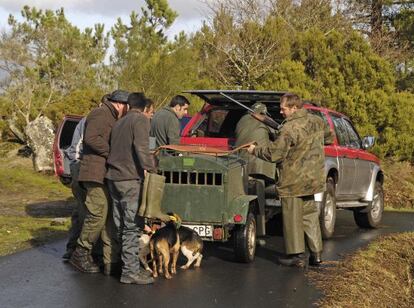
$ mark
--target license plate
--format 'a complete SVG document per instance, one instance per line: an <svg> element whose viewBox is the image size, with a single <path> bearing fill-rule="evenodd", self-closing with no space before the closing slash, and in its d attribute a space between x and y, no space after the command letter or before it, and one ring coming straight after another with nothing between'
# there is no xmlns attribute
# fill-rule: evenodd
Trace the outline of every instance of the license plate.
<svg viewBox="0 0 414 308"><path fill-rule="evenodd" d="M195 231L199 236L204 237L212 237L213 227L210 225L183 225Z"/></svg>

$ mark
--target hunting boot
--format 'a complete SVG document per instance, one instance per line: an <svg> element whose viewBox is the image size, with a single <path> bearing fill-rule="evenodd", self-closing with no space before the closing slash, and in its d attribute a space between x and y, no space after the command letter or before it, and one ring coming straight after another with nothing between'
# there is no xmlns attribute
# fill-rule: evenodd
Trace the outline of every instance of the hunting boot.
<svg viewBox="0 0 414 308"><path fill-rule="evenodd" d="M120 279L120 282L126 284L138 284L142 285L155 283L154 282L154 278L148 275L147 273L143 273L142 271L137 272L139 273L129 275L125 275L123 274Z"/></svg>
<svg viewBox="0 0 414 308"><path fill-rule="evenodd" d="M281 265L288 266L296 267L305 268L307 264L306 255L303 253L299 253L301 254L294 254L288 255L285 257L280 257L279 256L278 261Z"/></svg>
<svg viewBox="0 0 414 308"><path fill-rule="evenodd" d="M140 216L159 219L163 221L169 221L170 219L169 215L162 213L161 208L161 204L163 196L164 189L165 183L165 177L157 174L148 173L146 177L147 186L144 182L144 190L146 189L142 196L146 199L142 201L145 205L145 212L141 216L142 210L139 211Z"/></svg>
<svg viewBox="0 0 414 308"><path fill-rule="evenodd" d="M310 254L309 261L309 265L314 266L320 266L321 262L322 264L321 252L316 253L312 252Z"/></svg>
<svg viewBox="0 0 414 308"><path fill-rule="evenodd" d="M85 273L96 273L100 272L100 268L94 263L92 258L88 250L82 247L78 246L77 246L75 250L72 254L69 263L72 265L78 270Z"/></svg>

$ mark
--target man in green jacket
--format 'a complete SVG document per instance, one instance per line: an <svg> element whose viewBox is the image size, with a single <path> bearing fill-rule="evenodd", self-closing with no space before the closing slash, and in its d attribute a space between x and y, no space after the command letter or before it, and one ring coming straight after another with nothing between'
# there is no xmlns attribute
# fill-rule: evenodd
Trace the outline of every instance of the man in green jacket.
<svg viewBox="0 0 414 308"><path fill-rule="evenodd" d="M163 108L156 112L152 119L151 124L150 136L155 137L156 141L156 148L163 145L176 144L180 144L180 124L179 120L183 118L188 112L188 108L190 104L186 97L179 95L173 97L168 107L163 107Z"/></svg>
<svg viewBox="0 0 414 308"><path fill-rule="evenodd" d="M248 152L265 160L275 162L277 166L279 175L277 183L277 188L282 204L283 222L285 245L287 256L278 260L282 265L303 267L306 263L305 240L310 252L309 264L317 266L321 263L322 241L317 208L313 194L325 191L324 144L333 142L333 136L321 118L308 112L303 106L301 99L297 95L288 93L281 98L280 112L286 118L275 142L268 146L258 147L253 145L248 148Z"/></svg>
<svg viewBox="0 0 414 308"><path fill-rule="evenodd" d="M237 124L235 132L236 132L236 139L235 146L237 147L252 142L256 142L257 146L268 146L275 134L274 130L258 120L249 113L247 113L241 118ZM266 180L264 181L273 181L275 177L275 164L264 160L246 152L242 152L241 157L247 161L247 173L253 177ZM267 114L267 109L265 105L261 103L255 103L252 107L253 111L258 114Z"/></svg>

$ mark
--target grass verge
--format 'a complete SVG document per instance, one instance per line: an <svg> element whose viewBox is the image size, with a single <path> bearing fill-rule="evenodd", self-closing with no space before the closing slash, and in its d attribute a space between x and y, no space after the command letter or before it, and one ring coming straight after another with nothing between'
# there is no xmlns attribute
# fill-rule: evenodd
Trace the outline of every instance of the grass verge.
<svg viewBox="0 0 414 308"><path fill-rule="evenodd" d="M66 237L70 221L66 220L61 224L55 224L55 220L44 218L23 217L7 216L0 216L0 256L6 255L29 248L41 245L51 240Z"/></svg>
<svg viewBox="0 0 414 308"><path fill-rule="evenodd" d="M414 166L407 162L394 162L390 160L383 160L382 166L385 175L384 188L385 206L396 209L414 209Z"/></svg>
<svg viewBox="0 0 414 308"><path fill-rule="evenodd" d="M39 173L33 171L31 159L18 157L14 155L0 158L0 194L2 197L0 200L0 256L10 254L28 248L40 245L50 240L59 238L66 237L70 222L69 217L72 209L73 201L72 195L70 189L62 185L56 177Z"/></svg>
<svg viewBox="0 0 414 308"><path fill-rule="evenodd" d="M362 250L340 262L337 267L326 268L310 273L310 278L322 292L324 296L317 305L323 307L414 307L414 288L413 284L414 268L414 232L409 232L385 236L370 244L366 249Z"/></svg>

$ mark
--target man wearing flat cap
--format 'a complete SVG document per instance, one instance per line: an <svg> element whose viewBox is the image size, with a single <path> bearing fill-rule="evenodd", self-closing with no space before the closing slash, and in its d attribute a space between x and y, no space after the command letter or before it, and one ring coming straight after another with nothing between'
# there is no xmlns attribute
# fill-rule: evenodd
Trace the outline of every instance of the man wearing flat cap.
<svg viewBox="0 0 414 308"><path fill-rule="evenodd" d="M103 257L104 265L118 262L119 257L117 253L118 249L115 235L112 227L113 219L107 219L108 209L110 205L108 192L104 180L106 169L106 162L109 152L110 142L109 144L111 130L116 121L128 112L127 100L129 93L122 90L116 90L109 95L106 101L89 113L86 119L83 143L83 152L80 164L80 168L78 180L86 191L85 211L86 215L82 226L82 230L77 242L77 246L71 257L69 262L77 269L82 272L91 273L95 273L101 271L95 263L91 255L91 250L93 245L101 237L103 244Z"/></svg>
<svg viewBox="0 0 414 308"><path fill-rule="evenodd" d="M236 140L235 147L240 146L251 142L255 142L260 146L266 146L270 144L270 137L274 135L275 132L268 126L258 120L250 114L248 113L240 119L236 127ZM247 166L247 171L250 176L268 181L273 181L275 176L275 164L271 163L252 155L245 151L240 154L248 163ZM256 103L251 107L254 113L266 115L267 109L265 105L261 103Z"/></svg>

